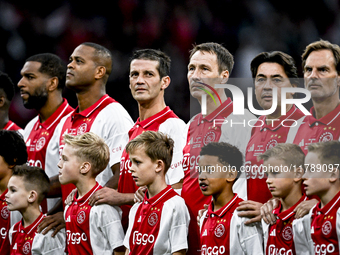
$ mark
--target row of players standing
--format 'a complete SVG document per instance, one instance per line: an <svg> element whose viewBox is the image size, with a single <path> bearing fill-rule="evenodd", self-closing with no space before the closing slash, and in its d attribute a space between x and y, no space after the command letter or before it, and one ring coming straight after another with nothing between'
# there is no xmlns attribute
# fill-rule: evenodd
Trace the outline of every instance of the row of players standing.
<svg viewBox="0 0 340 255"><path fill-rule="evenodd" d="M237 121L255 119L253 115L246 111L246 115L241 117L233 114L233 102L226 95L224 89L215 89L223 104L217 106L208 96L207 101L207 115L198 114L191 120L186 143L183 133L185 125L164 103L164 91L169 84L170 59L162 52L151 50L136 51L130 64L130 87L133 97L138 102L139 117L134 126L124 107L105 94L105 85L112 66L110 51L96 44L85 43L77 47L71 56L66 75L66 85L75 91L78 99L78 107L74 111L61 96L64 74L61 62L57 57L51 54L41 54L28 58L21 72L23 77L18 84L25 107L37 109L39 115L28 124L24 133L29 156L29 164L44 168L53 183L51 195L59 194L62 188L63 201L73 187L61 187L58 180L56 165L59 159L59 153L63 146L62 137L63 133L79 134L90 131L102 136L110 148L110 165L97 179L99 184L106 187L96 192L90 200L90 204L107 203L113 205L123 205L123 226L127 228L127 214L137 188L128 170L130 162L124 148L127 142L146 130L161 131L171 136L175 141L174 156L170 170L167 175L167 183L179 190L183 179L182 196L185 200L191 216L189 231L189 247L188 254L196 254L199 249L199 233L196 221L198 211L212 199L203 196L195 175L200 150L207 142L222 141L236 145L246 157L246 164L253 166L261 164L256 157L274 144L286 142L289 131L292 142L302 145L304 151L310 142L324 141L339 138L338 124L339 104L339 86L338 77L340 48L323 40L309 45L303 55L303 64L306 88L310 90L314 107L311 110L312 115L304 118L304 123L292 129L281 124L284 119L298 120L303 116L302 112L293 105L287 106L287 115L281 116L280 102L274 114L260 117L264 124L258 128L242 127L232 128L226 125L217 124L212 120L221 119ZM188 78L191 95L201 103L203 82L208 85L226 83L233 68L233 57L224 47L215 43L207 43L195 46L191 52L188 68ZM257 101L264 110L272 108L272 88L277 87L279 96L282 87L296 86L293 78L297 78L297 73L293 58L281 52L260 53L251 63L251 69L254 80ZM240 204L239 209L244 210L243 215L253 216L258 215L259 207L271 197L264 179L254 178L239 178L233 190L246 201ZM40 229L57 226L56 231L63 226L62 212L45 217ZM49 200L43 209L51 211L56 202ZM274 126L271 119L279 119ZM292 94L286 96L293 98Z"/></svg>

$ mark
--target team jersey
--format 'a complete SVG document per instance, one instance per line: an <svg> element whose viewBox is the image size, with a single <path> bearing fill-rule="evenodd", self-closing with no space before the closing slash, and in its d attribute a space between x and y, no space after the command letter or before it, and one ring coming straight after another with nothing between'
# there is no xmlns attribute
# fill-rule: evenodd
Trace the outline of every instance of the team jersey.
<svg viewBox="0 0 340 255"><path fill-rule="evenodd" d="M187 204L191 219L189 230L189 247L188 254L198 254L197 250L200 249L199 240L199 231L196 220L199 210L204 208L204 204L210 204L211 196L204 196L202 193L198 183L198 172L196 168L199 161L201 148L211 142L227 142L239 148L244 155L246 147L250 138L251 133L251 129L247 122L252 119L256 121L256 117L247 110L245 110L245 116L233 115L233 102L229 97L226 101L210 114L203 118L201 113L193 117L191 121L188 123L189 127L187 143L183 151L183 167L185 174L183 182L183 186L181 195ZM235 183L233 187L234 192L238 194L243 199L247 200L247 188L246 179L243 174Z"/></svg>
<svg viewBox="0 0 340 255"><path fill-rule="evenodd" d="M119 213L119 207L115 207L105 204L92 207L87 203L94 192L102 188L97 182L96 184L89 192L79 199L77 199L77 192L71 205L65 208L64 214L66 225L67 242L66 249L69 254L89 254L112 255L113 250L123 245L124 235L121 223L121 217Z"/></svg>
<svg viewBox="0 0 340 255"><path fill-rule="evenodd" d="M293 234L292 223L295 218L295 214L294 209L302 202L307 200L307 198L304 194L297 203L290 208L281 213L282 207L281 202L278 207L272 211L274 215L275 213L277 219L275 224L271 225L267 224L262 220L262 225L264 240L265 254L270 255L282 254L287 255L296 255L293 239Z"/></svg>
<svg viewBox="0 0 340 255"><path fill-rule="evenodd" d="M106 183L113 175L111 168L113 165L120 162L121 155L128 141L128 130L130 130L133 125L132 119L122 105L107 95L105 95L90 107L79 113L77 108L67 116L62 119L56 131L59 139L59 151L61 155L64 145L63 134L67 133L73 135L79 135L90 131L101 137L110 148L110 161L106 169L96 177L97 182L103 187ZM62 192L63 202L69 194L75 187L72 183L67 185L62 185Z"/></svg>
<svg viewBox="0 0 340 255"><path fill-rule="evenodd" d="M129 216L129 226L124 240L124 244L127 249L129 249L129 254L138 255L150 255L155 254L169 255L177 251L188 249L187 240L188 228L190 217L186 206L183 199L169 186L163 190L152 198L148 199L148 195L147 191L144 198L141 203L137 203L131 208Z"/></svg>
<svg viewBox="0 0 340 255"><path fill-rule="evenodd" d="M321 204L320 202L310 210L309 214L300 219L293 221L294 241L296 250L296 254L314 254L318 255L325 254L340 254L340 214L340 192L338 192L331 201L327 203L324 207L320 208Z"/></svg>
<svg viewBox="0 0 340 255"><path fill-rule="evenodd" d="M57 175L59 170L57 166L58 161L59 157L59 149L57 144L58 138L55 134L55 130L61 119L72 111L74 110L68 103L66 99L64 99L63 103L59 106L55 112L45 121L42 124L38 115L30 121L26 126L24 130L24 139L26 143L28 156L28 164L31 166L35 166L44 169L48 177L51 177ZM44 200L41 206L43 213L47 213L54 206L58 199L54 198Z"/></svg>
<svg viewBox="0 0 340 255"><path fill-rule="evenodd" d="M247 189L251 191L251 187L256 187L256 191L248 193L248 199L256 202L266 203L272 196L267 186L265 173L262 168L263 160L259 161L258 162L257 157L269 149L275 147L279 143L285 143L287 139L287 135L290 128L294 129L295 122L305 115L294 105L287 113L288 114L282 116L268 124L266 122L266 116L261 116L254 125L255 126L252 130L252 134L247 147L245 157L245 167L250 170L247 173Z"/></svg>
<svg viewBox="0 0 340 255"><path fill-rule="evenodd" d="M9 120L3 129L4 130L14 131L18 131L21 134L23 134L23 129L16 124L10 120Z"/></svg>
<svg viewBox="0 0 340 255"><path fill-rule="evenodd" d="M51 236L53 232L51 229L46 235L37 232L37 228L45 216L41 213L39 217L30 225L25 228L22 223L22 220L17 223L10 229L9 236L10 243L11 255L41 255L45 254L54 255L60 255L64 254L65 246L65 232L62 228L54 237Z"/></svg>
<svg viewBox="0 0 340 255"><path fill-rule="evenodd" d="M10 246L8 233L10 229L14 224L20 220L21 216L19 212L17 211L9 211L7 207L7 204L5 200L5 196L8 191L7 189L1 194L0 199L0 237L1 235L0 242L0 254L3 255L9 255L10 253Z"/></svg>
<svg viewBox="0 0 340 255"><path fill-rule="evenodd" d="M298 129L295 128L290 130L288 134L287 142L292 143L299 145L306 155L308 151L308 145L312 143L323 142L334 140L338 140L340 137L340 103L336 108L325 116L319 119L314 118L315 114L314 107L310 108L311 115L303 117L298 121Z"/></svg>
<svg viewBox="0 0 340 255"><path fill-rule="evenodd" d="M248 219L239 217L235 211L242 199L235 194L231 201L217 211L213 212L213 202L211 202L208 209L202 216L200 224L201 254L204 255L227 254L237 255L242 254L254 254L258 255L263 254L262 237L262 231L258 228L259 224L255 224L248 226L244 225L244 222Z"/></svg>
<svg viewBox="0 0 340 255"><path fill-rule="evenodd" d="M145 131L158 131L168 135L174 140L174 150L171 165L166 174L166 184L171 185L177 183L184 177L184 174L182 166L183 152L183 148L185 144L185 140L182 132L185 127L185 123L175 115L175 114L168 106L161 111L154 115L142 121L139 118L135 124L129 132L129 141L130 141ZM124 150L121 157L119 182L118 187L118 192L123 193L135 193L138 188L133 180L132 175L129 171L131 164L128 153ZM122 205L121 207L123 211L123 225L126 230L128 216L131 206L127 205Z"/></svg>

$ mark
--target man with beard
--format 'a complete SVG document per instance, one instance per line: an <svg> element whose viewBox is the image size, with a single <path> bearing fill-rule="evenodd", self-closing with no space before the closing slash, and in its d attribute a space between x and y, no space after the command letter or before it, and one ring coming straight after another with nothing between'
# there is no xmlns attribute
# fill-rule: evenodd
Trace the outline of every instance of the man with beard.
<svg viewBox="0 0 340 255"><path fill-rule="evenodd" d="M310 90L313 106L310 110L311 115L301 118L298 122L299 128L291 129L288 135L287 142L298 144L307 155L308 147L311 143L331 141L332 140L338 140L340 136L340 100L339 96L340 78L340 47L327 41L319 40L308 45L305 50L302 56L302 63L304 74L305 88Z"/></svg>
<svg viewBox="0 0 340 255"><path fill-rule="evenodd" d="M22 78L18 83L19 90L25 107L29 109L35 109L39 115L32 119L27 125L24 130L24 138L26 143L28 155L28 165L43 168L48 176L51 177L58 174L58 167L54 164L55 160L50 160L53 158L59 159L59 149L56 142L58 137L54 136L54 132L57 125L63 117L70 113L73 109L62 96L62 90L65 84L66 66L58 56L48 53L33 55L27 59L21 71ZM42 203L42 209L44 213L52 209L57 201L55 198Z"/></svg>

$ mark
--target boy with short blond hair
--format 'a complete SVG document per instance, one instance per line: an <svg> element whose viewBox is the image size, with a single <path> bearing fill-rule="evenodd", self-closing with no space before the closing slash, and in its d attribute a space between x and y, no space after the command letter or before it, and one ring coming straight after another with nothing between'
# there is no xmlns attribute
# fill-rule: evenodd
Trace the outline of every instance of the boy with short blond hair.
<svg viewBox="0 0 340 255"><path fill-rule="evenodd" d="M238 195L233 193L233 186L236 180L240 177L241 169L243 162L243 156L238 148L228 143L220 142L212 142L201 148L198 166L199 178L199 186L204 196L212 196L212 201L200 220L200 230L201 254L255 254L259 255L263 254L262 239L262 232L258 223L247 225L243 224L248 218L239 217L235 210L243 200Z"/></svg>
<svg viewBox="0 0 340 255"><path fill-rule="evenodd" d="M134 205L131 209L129 215L129 226L125 237L124 244L127 248L126 254L139 254L143 255L152 254L185 254L188 247L187 242L187 236L190 217L184 201L171 187L166 184L165 175L171 164L174 145L174 141L166 135L158 132L150 131L145 131L127 144L126 149L132 163L130 170L133 178L137 186L146 186L147 188L143 201Z"/></svg>
<svg viewBox="0 0 340 255"><path fill-rule="evenodd" d="M26 255L31 254L47 254L60 255L64 253L65 243L65 232L61 231L56 234L55 237L50 237L53 232L51 229L45 236L37 232L37 227L46 216L40 211L40 205L50 189L50 183L48 177L43 169L36 167L31 167L27 165L22 165L14 167L12 176L8 182L8 191L5 197L10 211L18 210L22 215L22 220L15 224L9 231L9 235L11 254L22 254Z"/></svg>
<svg viewBox="0 0 340 255"><path fill-rule="evenodd" d="M297 145L280 143L259 156L258 159L263 161L263 165L267 175L267 185L273 197L279 199L279 204L277 208L273 210L273 214L276 215L276 222L272 225L266 224L262 219L262 224L264 235L264 246L266 254L297 254L294 247L293 236L292 223L295 218L295 213L294 209L303 201L307 200L306 195L303 195L301 186L302 184L303 166L305 156L301 148Z"/></svg>
<svg viewBox="0 0 340 255"><path fill-rule="evenodd" d="M72 254L99 254L103 255L115 253L116 254L122 254L124 234L121 224L121 218L118 207L114 207L104 204L91 207L88 203L89 199L94 192L102 188L96 181L96 176L102 172L106 167L109 161L110 153L109 149L102 138L91 132L75 136L64 134L64 140L65 144L58 167L60 168L59 175L60 184L66 184L70 183L74 184L77 188L72 204L66 207L64 214L66 225L67 240L66 249L67 253Z"/></svg>
<svg viewBox="0 0 340 255"><path fill-rule="evenodd" d="M339 254L340 250L340 178L339 170L340 160L340 141L329 141L310 144L308 147L308 152L305 159L305 173L303 176L306 195L315 195L319 197L320 202L310 210L309 214L300 219L294 221L293 226L295 247L298 254Z"/></svg>

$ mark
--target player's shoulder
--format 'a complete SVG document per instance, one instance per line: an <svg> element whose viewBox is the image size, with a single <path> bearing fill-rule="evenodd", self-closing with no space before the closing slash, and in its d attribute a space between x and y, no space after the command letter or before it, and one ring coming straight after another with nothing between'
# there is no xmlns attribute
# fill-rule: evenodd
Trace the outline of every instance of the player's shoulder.
<svg viewBox="0 0 340 255"><path fill-rule="evenodd" d="M26 140L29 135L31 132L34 126L38 120L39 118L38 114L37 116L33 118L33 119L28 122L23 131L24 139Z"/></svg>
<svg viewBox="0 0 340 255"><path fill-rule="evenodd" d="M96 217L96 218L100 218L104 219L108 218L114 220L120 220L121 218L122 213L121 209L117 206L113 206L106 204L102 204L94 206L91 208L90 215L92 215Z"/></svg>
<svg viewBox="0 0 340 255"><path fill-rule="evenodd" d="M181 196L177 195L175 195L164 202L164 206L166 209L167 210L183 211L187 210L187 205L186 207L185 201Z"/></svg>

